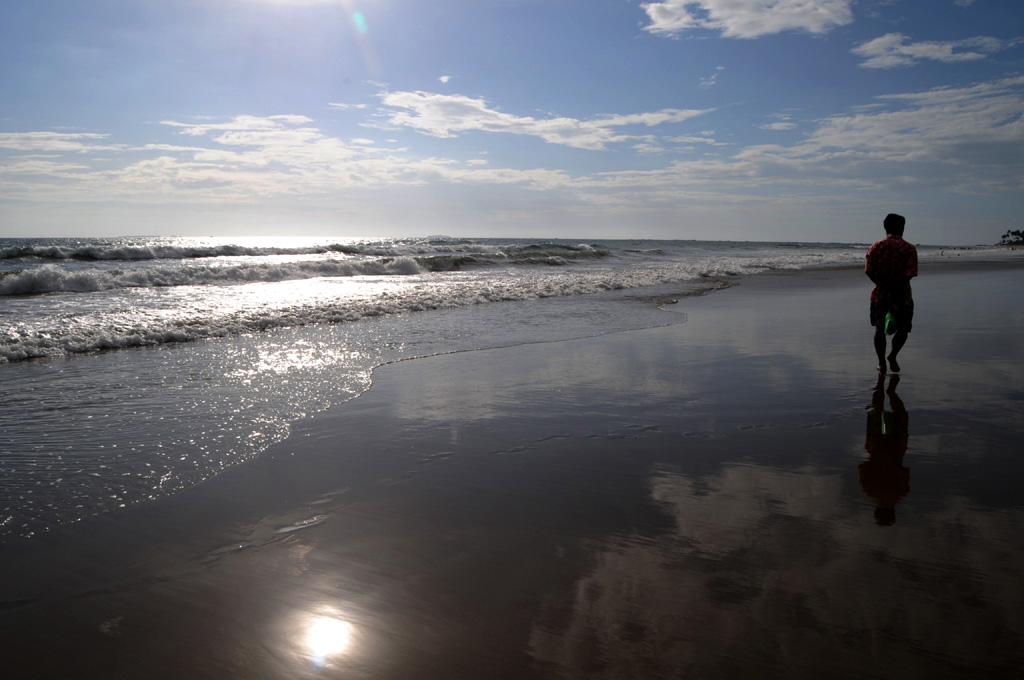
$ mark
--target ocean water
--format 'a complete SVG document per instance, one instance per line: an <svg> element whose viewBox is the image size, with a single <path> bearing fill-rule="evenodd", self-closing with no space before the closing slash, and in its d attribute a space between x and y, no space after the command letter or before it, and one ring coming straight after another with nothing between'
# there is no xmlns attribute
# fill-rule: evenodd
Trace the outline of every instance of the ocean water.
<svg viewBox="0 0 1024 680"><path fill-rule="evenodd" d="M287 436L293 423L368 390L374 368L385 363L450 352L559 340L686 321L684 316L665 314L658 306L680 296L707 293L759 272L861 266L866 244L825 244L664 241L545 241L514 239L333 239L291 238L211 239L134 237L110 239L0 239L0 541L19 540L60 525L171 494L254 457ZM953 251L938 247L919 247L923 261L945 257L1002 258L1007 251L985 248Z"/></svg>

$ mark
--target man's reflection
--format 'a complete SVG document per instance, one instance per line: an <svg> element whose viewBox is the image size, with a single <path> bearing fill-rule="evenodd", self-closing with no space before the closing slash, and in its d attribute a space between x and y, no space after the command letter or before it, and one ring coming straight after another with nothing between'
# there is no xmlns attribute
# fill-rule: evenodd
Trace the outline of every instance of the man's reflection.
<svg viewBox="0 0 1024 680"><path fill-rule="evenodd" d="M903 466L903 459L908 446L908 413L902 400L896 393L896 387L900 379L899 375L892 375L886 390L884 374L879 379L873 392L871 406L867 418L867 428L865 446L869 459L858 467L861 490L877 504L874 514L878 526L892 525L895 521L895 507L899 500L909 493L909 469ZM886 394L889 398L891 411L884 411Z"/></svg>

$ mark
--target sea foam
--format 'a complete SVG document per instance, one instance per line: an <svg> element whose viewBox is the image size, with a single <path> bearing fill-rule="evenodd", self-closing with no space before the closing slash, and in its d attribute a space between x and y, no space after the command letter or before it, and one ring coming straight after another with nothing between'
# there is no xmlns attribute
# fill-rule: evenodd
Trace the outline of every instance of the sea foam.
<svg viewBox="0 0 1024 680"><path fill-rule="evenodd" d="M362 275L410 275L424 271L412 257L399 257L386 259L355 261L329 260L264 264L243 264L154 266L145 268L66 270L54 264L46 264L34 269L23 269L0 275L0 295L28 295L52 293L80 293L110 290L120 288L161 287L284 281L320 277L348 277Z"/></svg>

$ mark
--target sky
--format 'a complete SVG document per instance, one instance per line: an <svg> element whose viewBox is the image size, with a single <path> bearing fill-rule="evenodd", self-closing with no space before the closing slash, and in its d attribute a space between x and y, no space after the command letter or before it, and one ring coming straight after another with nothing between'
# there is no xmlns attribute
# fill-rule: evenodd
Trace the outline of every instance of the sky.
<svg viewBox="0 0 1024 680"><path fill-rule="evenodd" d="M1024 4L1019 0L259 0L11 0L0 4L0 237L154 235L456 236L715 239L863 243L877 239L885 213L906 215L908 240L953 245L997 242L1005 230L1024 228Z"/></svg>

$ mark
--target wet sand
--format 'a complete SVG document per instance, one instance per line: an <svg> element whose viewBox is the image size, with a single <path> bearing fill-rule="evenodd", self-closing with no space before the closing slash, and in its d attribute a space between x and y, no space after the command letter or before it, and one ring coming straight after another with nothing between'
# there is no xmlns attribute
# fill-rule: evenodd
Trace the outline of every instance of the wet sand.
<svg viewBox="0 0 1024 680"><path fill-rule="evenodd" d="M835 271L759 277L702 298L683 299L664 313L687 316L683 324L592 338L419 359L379 368L369 393L296 426L292 436L266 454L181 494L0 547L0 678L1016 678L1024 658L1024 461L1018 456L1024 420L1024 299L1020 266L933 266L914 284L917 313L898 381L878 382L867 317L869 283L860 271Z"/></svg>

